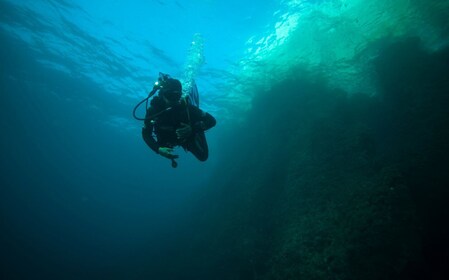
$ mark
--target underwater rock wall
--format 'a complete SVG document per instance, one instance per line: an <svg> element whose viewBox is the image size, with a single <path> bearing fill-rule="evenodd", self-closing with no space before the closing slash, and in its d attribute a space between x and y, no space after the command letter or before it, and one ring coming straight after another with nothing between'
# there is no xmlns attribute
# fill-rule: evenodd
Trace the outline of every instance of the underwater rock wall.
<svg viewBox="0 0 449 280"><path fill-rule="evenodd" d="M438 279L447 275L449 244L448 209L449 193L447 189L449 164L449 79L449 48L432 54L422 49L419 41L411 39L388 46L373 63L379 94L373 97L363 93L348 96L345 92L330 88L324 79L303 72L300 68L291 70L291 76L257 97L247 122L243 126L228 133L226 158L221 159L220 169L215 175L216 179L202 195L182 242L173 246L178 253L170 263L171 278L176 279L181 272L185 279ZM167 271L168 267L158 263L159 269Z"/></svg>
<svg viewBox="0 0 449 280"><path fill-rule="evenodd" d="M223 228L217 230L222 241L232 240L231 244L226 244L225 257L215 262L228 265L229 274L247 275L237 279L390 279L424 277L433 271L440 271L443 266L433 267L448 260L438 256L447 254L447 206L443 205L449 196L446 187L448 166L449 114L448 49L431 54L421 49L419 40L408 40L389 47L374 61L380 95L373 97L362 94L347 97L345 93L330 89L320 79L313 81L298 69L292 69L292 76L255 100L247 126L243 130L248 133L234 148L239 151L228 169L236 168L233 178L219 184L225 195L220 196L222 205L215 218ZM222 279L235 279L229 276Z"/></svg>

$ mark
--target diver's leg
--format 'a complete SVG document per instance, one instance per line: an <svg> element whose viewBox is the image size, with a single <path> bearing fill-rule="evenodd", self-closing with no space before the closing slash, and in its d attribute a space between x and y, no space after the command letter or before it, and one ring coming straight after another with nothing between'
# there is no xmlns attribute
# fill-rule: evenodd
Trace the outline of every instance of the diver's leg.
<svg viewBox="0 0 449 280"><path fill-rule="evenodd" d="M195 133L194 137L188 142L186 144L186 149L192 153L198 160L202 161L206 161L208 158L208 146L204 132L198 132L200 133Z"/></svg>

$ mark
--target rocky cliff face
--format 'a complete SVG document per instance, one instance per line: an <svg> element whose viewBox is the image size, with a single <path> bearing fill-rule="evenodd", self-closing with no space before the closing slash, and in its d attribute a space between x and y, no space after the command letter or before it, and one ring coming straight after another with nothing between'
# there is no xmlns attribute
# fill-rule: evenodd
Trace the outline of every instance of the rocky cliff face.
<svg viewBox="0 0 449 280"><path fill-rule="evenodd" d="M204 194L198 210L193 216L196 220L186 243L178 244L184 264L181 270L196 279L434 279L432 275L447 275L448 241L449 233L447 219L449 152L449 79L449 49L434 53L423 52L418 41L410 40L392 45L383 51L374 63L380 95L371 97L362 93L351 96L327 86L324 80L305 75L298 69L293 69L290 79L281 82L255 99L249 121L223 141L229 150L216 175L217 180Z"/></svg>

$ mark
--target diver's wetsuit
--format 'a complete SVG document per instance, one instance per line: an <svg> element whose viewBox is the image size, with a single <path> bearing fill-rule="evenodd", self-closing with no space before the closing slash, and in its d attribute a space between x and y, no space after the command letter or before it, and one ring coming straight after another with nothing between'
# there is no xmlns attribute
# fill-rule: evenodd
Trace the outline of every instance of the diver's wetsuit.
<svg viewBox="0 0 449 280"><path fill-rule="evenodd" d="M172 106L170 110L160 97L156 96L152 100L146 114L145 126L142 130L142 135L145 142L154 152L158 153L159 147L170 147L181 146L185 149L193 153L198 160L205 161L208 157L208 147L204 132L217 124L215 118L211 115L192 105L183 103ZM189 138L182 140L177 140L176 129L183 127L181 123L189 124L192 128L192 134ZM154 130L156 138L152 135Z"/></svg>

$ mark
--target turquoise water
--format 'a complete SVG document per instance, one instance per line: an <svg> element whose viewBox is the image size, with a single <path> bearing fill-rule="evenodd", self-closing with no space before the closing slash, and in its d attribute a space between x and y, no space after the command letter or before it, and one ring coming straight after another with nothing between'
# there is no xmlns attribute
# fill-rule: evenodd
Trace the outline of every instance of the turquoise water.
<svg viewBox="0 0 449 280"><path fill-rule="evenodd" d="M273 82L286 77L292 68L299 65L314 73L324 74L335 87L342 88L352 93L361 91L370 94L376 94L370 75L369 63L384 44L403 38L415 36L421 38L428 49L437 50L447 44L447 1L385 1L262 1L255 6L250 2L240 2L190 1L186 3L175 1L143 1L90 3L90 1L23 1L19 3L2 0L2 29L24 43L35 52L36 61L45 67L60 71L74 77L83 77L101 85L102 89L122 103L135 101L150 89L159 71L184 79L193 77L188 72L189 67L195 67L194 75L201 87L204 109L217 114L222 119L227 119L239 109L247 109L254 94L253 85L269 87ZM127 116L113 115L110 121L120 126L128 120ZM188 53L197 35L201 40L202 47L194 53ZM191 61L194 56L202 56L201 61Z"/></svg>
<svg viewBox="0 0 449 280"><path fill-rule="evenodd" d="M195 0L191 1L76 1L62 0L18 1L0 0L0 79L1 166L2 258L7 260L3 279L410 279L411 267L419 268L413 279L440 279L423 277L430 271L443 275L448 259L446 206L447 129L447 84L449 32L449 1L398 0L236 1ZM194 78L199 88L201 108L217 118L217 126L207 132L211 158L203 164L181 149L178 169L173 169L167 160L150 151L141 138L141 122L132 119L132 109L152 88L160 71L182 80L186 89Z"/></svg>

